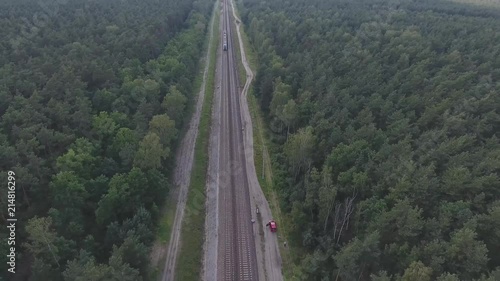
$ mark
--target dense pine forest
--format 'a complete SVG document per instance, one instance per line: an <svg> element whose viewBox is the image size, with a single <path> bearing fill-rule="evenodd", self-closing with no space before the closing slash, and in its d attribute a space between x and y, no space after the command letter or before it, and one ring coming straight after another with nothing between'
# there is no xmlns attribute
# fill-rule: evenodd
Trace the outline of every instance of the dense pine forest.
<svg viewBox="0 0 500 281"><path fill-rule="evenodd" d="M281 205L287 216L295 268L287 269L290 280L380 281L397 280L413 281L500 280L500 66L500 9L444 1L318 0L244 0L240 2L244 24L258 55L259 66L254 90L267 118L274 148L274 181L281 198Z"/></svg>
<svg viewBox="0 0 500 281"><path fill-rule="evenodd" d="M17 198L16 275L8 274L6 269L8 246L6 242L6 189L2 189L0 208L2 227L0 248L1 280L73 281L78 280L149 280L149 254L160 209L167 195L169 174L177 139L190 110L194 89L193 80L197 72L213 1L205 0L123 0L4 1L0 5L0 162L3 180L7 181L7 171L15 172Z"/></svg>

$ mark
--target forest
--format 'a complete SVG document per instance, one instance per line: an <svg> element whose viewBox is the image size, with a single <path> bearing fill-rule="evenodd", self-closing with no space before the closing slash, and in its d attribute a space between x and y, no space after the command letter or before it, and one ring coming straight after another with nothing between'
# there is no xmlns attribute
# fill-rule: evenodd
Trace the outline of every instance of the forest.
<svg viewBox="0 0 500 281"><path fill-rule="evenodd" d="M213 1L205 0L126 0L67 0L39 1L31 0L13 1L1 0L0 6L0 161L2 178L7 179L7 171L14 171L16 181L16 217L19 221L16 231L16 274L7 276L7 270L1 270L0 280L66 281L85 280L150 280L149 255L160 210L165 201L169 187L168 177L173 166L173 156L179 135L191 110L194 88L193 82L198 69ZM6 197L2 193L0 203L0 220L4 230L7 217ZM2 242L0 246L2 269L6 266L8 245ZM6 241L8 233L0 231L0 240Z"/></svg>
<svg viewBox="0 0 500 281"><path fill-rule="evenodd" d="M500 281L500 94L500 9L446 1L368 0L277 0L271 1L241 0L239 4L248 35L258 56L259 64L254 91L267 120L273 153L274 185L280 196L280 206L286 214L294 268L287 269L290 280L456 281L461 280Z"/></svg>

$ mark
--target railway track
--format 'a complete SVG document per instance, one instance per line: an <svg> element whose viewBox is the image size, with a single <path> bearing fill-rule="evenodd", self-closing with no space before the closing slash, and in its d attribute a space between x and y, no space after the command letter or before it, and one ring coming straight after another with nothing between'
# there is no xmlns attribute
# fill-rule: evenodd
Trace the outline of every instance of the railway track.
<svg viewBox="0 0 500 281"><path fill-rule="evenodd" d="M225 32L227 36L221 36L221 49L226 43L227 49L222 52L221 113L220 149L219 162L219 203L218 214L219 218L218 243L218 261L217 280L234 281L234 280L251 281L258 280L257 264L255 248L255 241L251 219L252 219L249 189L243 143L242 124L240 104L240 92L237 72L236 57L233 46L234 41L232 19L228 0L222 0L223 6L221 32Z"/></svg>

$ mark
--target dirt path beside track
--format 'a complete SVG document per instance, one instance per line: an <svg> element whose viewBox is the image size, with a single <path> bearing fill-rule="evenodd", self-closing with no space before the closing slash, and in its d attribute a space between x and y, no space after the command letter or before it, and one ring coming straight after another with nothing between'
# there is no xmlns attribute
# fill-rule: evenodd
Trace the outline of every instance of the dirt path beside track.
<svg viewBox="0 0 500 281"><path fill-rule="evenodd" d="M242 62L246 72L247 80L241 94L240 104L244 126L244 147L247 164L247 172L250 190L250 196L253 214L256 214L256 208L258 208L262 220L262 224L254 223L254 233L259 234L260 238L255 240L259 265L259 280L279 281L283 281L282 270L282 262L276 233L271 233L269 229L265 229L266 222L272 218L271 210L258 181L254 163L253 128L247 98L248 90L253 80L254 75L248 63L241 35L240 26L241 21L237 16L235 11L234 2L230 0L234 18L236 19L236 29L238 37L241 54Z"/></svg>
<svg viewBox="0 0 500 281"><path fill-rule="evenodd" d="M153 265L157 265L165 261L165 265L160 280L165 281L171 281L175 280L175 271L178 254L180 249L182 224L187 198L188 190L190 183L193 164L194 152L197 139L201 113L205 97L205 91L208 72L208 68L210 64L210 47L214 36L213 31L214 20L212 15L209 28L209 40L206 53L204 60L205 65L203 75L203 79L197 99L195 110L189 124L189 127L177 151L176 158L176 166L173 175L173 180L174 186L170 194L169 199L167 204L175 204L175 199L177 202L175 216L168 245L163 245L158 240L154 245L151 257ZM161 258L166 257L164 261Z"/></svg>

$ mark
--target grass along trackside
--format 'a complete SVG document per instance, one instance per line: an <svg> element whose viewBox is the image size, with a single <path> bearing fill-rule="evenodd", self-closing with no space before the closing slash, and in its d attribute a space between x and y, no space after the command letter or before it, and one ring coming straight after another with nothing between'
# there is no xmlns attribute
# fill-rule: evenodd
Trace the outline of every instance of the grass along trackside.
<svg viewBox="0 0 500 281"><path fill-rule="evenodd" d="M156 235L160 242L167 245L170 240L172 226L175 218L176 206L176 202L177 198L171 198L169 204L166 204L165 208L162 212L161 218L160 218ZM187 133L189 125L191 118L194 113L196 104L194 99L190 104L187 105L188 111L184 119L184 124L187 124L181 129L183 130L179 133L182 137ZM199 93L202 84L203 74L203 68L200 72L196 77L193 83L194 87L196 93ZM178 148L183 138L179 136L176 148ZM199 66L203 67L203 63ZM170 179L171 177L174 175L170 175ZM162 256L162 261L164 258Z"/></svg>
<svg viewBox="0 0 500 281"><path fill-rule="evenodd" d="M219 40L219 9L216 8L214 16L213 37L209 44L209 64L205 92L205 98L201 114L198 134L195 149L193 167L182 229L180 252L177 262L175 279L182 281L196 281L200 280L203 250L205 217L205 187L208 162L208 148L214 88L215 66L217 47Z"/></svg>

